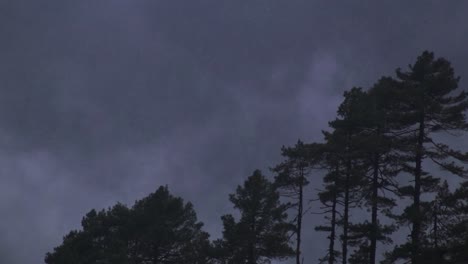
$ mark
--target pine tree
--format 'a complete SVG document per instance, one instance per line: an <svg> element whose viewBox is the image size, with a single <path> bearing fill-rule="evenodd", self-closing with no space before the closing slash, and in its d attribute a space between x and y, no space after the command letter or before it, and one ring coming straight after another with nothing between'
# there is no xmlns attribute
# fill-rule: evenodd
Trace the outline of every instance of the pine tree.
<svg viewBox="0 0 468 264"><path fill-rule="evenodd" d="M308 184L309 182L307 178L315 165L319 163L322 145L317 143L313 144L305 144L299 140L294 147L282 147L282 155L285 159L283 162L276 166L273 170L277 175L274 182L280 192L280 195L291 201L290 209L294 210L293 221L295 226L294 231L296 238L296 264L301 264L301 237L303 221L303 217L307 210L304 207L304 189Z"/></svg>
<svg viewBox="0 0 468 264"><path fill-rule="evenodd" d="M95 263L111 264L144 263L166 263L199 264L212 263L210 253L211 249L208 233L201 231L202 223L198 222L192 205L184 202L181 198L172 196L166 187L160 187L156 192L136 202L131 209L120 203L107 210L96 211L92 210L82 219L82 230L71 232L65 236L61 245L55 248L52 253L47 253L45 260L46 264L57 264L70 263L74 264Z"/></svg>
<svg viewBox="0 0 468 264"><path fill-rule="evenodd" d="M359 115L356 126L360 127L361 131L354 140L358 142L360 146L360 157L362 160L362 166L365 176L362 182L361 190L363 195L364 202L363 206L371 212L371 220L356 224L350 226L351 236L353 245L358 248L352 257L354 263L365 263L376 264L377 243L391 244L392 241L389 236L396 229L391 225L385 225L381 224L381 216L387 216L391 214L391 209L396 205L395 199L390 196L397 191L397 184L395 177L399 170L399 160L393 148L394 140L393 131L398 125L393 118L394 116L392 112L393 107L392 102L388 100L388 88L394 86L395 82L391 78L385 77L379 80L368 92L360 92L356 103L361 106L354 111L363 111Z"/></svg>
<svg viewBox="0 0 468 264"><path fill-rule="evenodd" d="M334 170L332 167L324 178L324 189L318 195L318 200L320 201L321 205L320 209L323 210L319 213L325 215L324 217L328 224L316 226L315 229L316 231L329 233L328 238L329 243L328 247L327 252L324 257L320 258L319 261L320 264L325 263L332 264L336 263L338 259L341 255L341 252L335 249L336 240L337 236L337 227L340 220L340 214L338 210L338 200L341 194L342 194L342 190L339 190L338 177L338 169L336 165Z"/></svg>
<svg viewBox="0 0 468 264"><path fill-rule="evenodd" d="M254 264L265 263L272 259L283 259L294 255L294 251L289 244L289 233L293 228L287 221L287 205L280 203L280 196L274 185L262 175L260 171L256 170L244 183L243 186L238 186L235 193L230 195L230 200L240 212L240 218L237 222L232 215L225 215L222 217L224 229L221 243L224 251L227 255L223 256L223 261L230 264L243 263Z"/></svg>
<svg viewBox="0 0 468 264"><path fill-rule="evenodd" d="M130 241L132 256L137 262L147 262L151 260L157 263L207 263L208 256L205 254L209 246L208 233L202 231L203 223L197 221L196 213L191 203L184 203L183 198L171 196L167 187L160 187L156 192L136 202L132 209L132 232L133 236L130 236Z"/></svg>
<svg viewBox="0 0 468 264"><path fill-rule="evenodd" d="M339 222L342 226L341 245L342 243L342 264L347 264L348 260L349 235L350 223L350 209L358 204L361 199L362 194L359 190L363 180L364 173L362 163L362 149L360 140L362 139L359 135L363 132L363 128L360 124L365 110L365 106L361 104L364 93L361 88L354 88L344 93L344 100L338 109L338 118L328 124L334 130L330 133L324 133L328 151L337 161L338 168L335 182L337 185L336 189L342 191L342 202L343 210L341 222Z"/></svg>
<svg viewBox="0 0 468 264"><path fill-rule="evenodd" d="M329 183L335 184L334 190L340 190L343 196L343 200L337 199L343 206L343 216L340 222L343 226L342 242L343 264L347 262L348 246L357 247L350 260L356 263L362 263L363 259L367 263L376 264L377 242L391 243L389 236L394 230L393 226L381 224L379 214L389 215L391 208L396 205L394 199L386 197L385 192L396 192L397 183L394 178L399 170L398 164L399 159L392 147L394 137L391 132L399 125L395 123L392 102L386 102L387 88L393 86L395 82L389 78L382 78L368 93L359 88L354 88L344 93L344 100L338 111L338 118L329 125L335 130L331 133L325 133L329 153L337 167L336 171L334 180L327 179ZM365 206L371 213L371 219L362 223L352 224L349 220L350 205L357 207Z"/></svg>
<svg viewBox="0 0 468 264"><path fill-rule="evenodd" d="M337 225L342 226L341 241L341 255L342 263L346 264L348 260L349 235L350 219L350 209L358 205L361 198L359 190L363 179L362 162L360 155L360 143L356 140L363 129L359 125L359 120L363 111L360 107L359 103L360 97L364 94L360 88L354 88L344 94L344 102L339 106L338 113L338 118L328 124L332 129L331 133L324 131L325 141L325 146L323 149L323 161L324 167L328 169L327 175L324 179L324 190L319 193L319 199L323 206L324 213L331 213L331 217L326 215L326 219L331 222L328 225L316 227L316 230L330 232L329 240L330 244L327 254L321 261L328 260L329 263L334 263L336 256L334 246ZM339 213L338 205L343 211ZM339 220L337 217L338 213L340 216Z"/></svg>
<svg viewBox="0 0 468 264"><path fill-rule="evenodd" d="M399 252L403 252L403 248L409 250L409 254L400 254L402 258L410 257L412 264L422 264L420 260L423 246L423 210L424 202L420 200L422 193L433 192L437 189L439 179L430 175L424 168L423 162L431 161L444 170L459 176L467 176L467 171L456 161L468 161L467 155L453 149L448 145L437 141L433 135L437 133L444 133L452 135L459 131L465 131L468 126L466 119L465 112L468 107L467 92L457 90L459 78L455 76L451 63L442 58L435 59L433 53L425 51L417 59L415 65L410 65L408 71L397 70L398 84L394 90L396 99L398 103L398 111L401 128L400 133L400 149L401 157L406 160L405 165L405 171L410 175L412 184L401 189L401 194L411 197L412 204L402 217L412 225L411 238L410 244L400 248Z"/></svg>

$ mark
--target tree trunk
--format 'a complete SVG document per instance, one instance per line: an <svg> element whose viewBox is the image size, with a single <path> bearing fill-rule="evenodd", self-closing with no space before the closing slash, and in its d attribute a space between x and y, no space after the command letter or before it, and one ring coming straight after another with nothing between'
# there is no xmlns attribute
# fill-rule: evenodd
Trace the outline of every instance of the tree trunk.
<svg viewBox="0 0 468 264"><path fill-rule="evenodd" d="M342 260L342 264L347 264L348 237L349 219L349 201L350 187L351 165L351 161L349 157L347 157L346 173L345 184L344 209L343 220L343 226L342 247L342 252L343 256Z"/></svg>
<svg viewBox="0 0 468 264"><path fill-rule="evenodd" d="M378 153L375 153L373 163L373 167L372 190L372 196L371 201L372 205L371 212L371 228L370 245L369 260L369 264L375 264L376 262L377 235L378 227L377 217L378 211L378 191L379 161L379 157Z"/></svg>
<svg viewBox="0 0 468 264"><path fill-rule="evenodd" d="M303 194L304 174L302 167L301 169L300 181L299 192L299 200L298 211L297 222L296 251L296 264L301 264L301 258L300 260L301 254L301 233L302 227L303 207Z"/></svg>
<svg viewBox="0 0 468 264"><path fill-rule="evenodd" d="M256 264L255 247L256 234L255 233L255 226L256 224L255 215L253 215L251 221L252 221L250 226L251 236L249 246L249 250L248 255L249 253L248 260L248 264Z"/></svg>
<svg viewBox="0 0 468 264"><path fill-rule="evenodd" d="M422 112L419 124L417 145L415 159L415 172L413 200L413 226L411 234L412 242L412 247L411 258L412 264L418 264L418 260L420 252L420 244L421 222L420 204L421 188L422 165L423 153L423 145L425 134L424 112L423 114Z"/></svg>
<svg viewBox="0 0 468 264"><path fill-rule="evenodd" d="M437 205L435 205L433 217L433 223L434 241L434 247L437 251L439 249L438 240L438 209Z"/></svg>
<svg viewBox="0 0 468 264"><path fill-rule="evenodd" d="M328 263L330 264L334 264L335 262L334 246L336 235L336 230L335 232L336 226L336 212L337 196L336 192L334 192L332 204L332 209L331 224L331 228L329 248L329 256Z"/></svg>

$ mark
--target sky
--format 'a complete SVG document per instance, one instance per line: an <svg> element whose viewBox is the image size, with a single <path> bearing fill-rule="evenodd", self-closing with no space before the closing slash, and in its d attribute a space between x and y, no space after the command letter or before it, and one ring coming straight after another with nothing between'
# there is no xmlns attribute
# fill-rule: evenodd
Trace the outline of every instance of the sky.
<svg viewBox="0 0 468 264"><path fill-rule="evenodd" d="M1 0L0 5L0 212L0 263L19 264L43 263L44 254L61 243L62 237L71 230L79 227L82 216L93 208L105 208L119 201L131 205L162 185L168 185L171 192L193 203L200 219L215 239L222 230L220 216L233 211L227 196L257 168L270 175L268 168L280 162L280 146L292 145L299 139L309 142L321 140L321 132L334 117L343 92L355 86L367 88L383 75L392 75L397 67L407 68L423 50L430 50L452 62L463 89L468 85L468 18L468 1L331 1L293 0L283 1L261 0L244 1L208 0L186 1L130 0L68 1ZM305 263L313 263L324 254L325 238L315 233L312 226L321 220L316 216L307 216L304 246ZM311 189L320 188L321 177L311 175Z"/></svg>

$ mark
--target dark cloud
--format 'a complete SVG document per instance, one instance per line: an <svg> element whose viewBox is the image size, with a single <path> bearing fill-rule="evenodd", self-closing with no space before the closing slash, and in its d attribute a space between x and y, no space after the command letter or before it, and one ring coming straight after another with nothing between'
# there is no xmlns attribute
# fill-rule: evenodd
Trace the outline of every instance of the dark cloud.
<svg viewBox="0 0 468 264"><path fill-rule="evenodd" d="M356 86L370 86L379 76L392 74L396 67L408 65L422 50L430 49L452 61L459 75L468 77L468 52L464 47L468 37L465 15L468 5L462 1L446 3L436 1L339 3L330 1L128 1L7 1L0 2L0 143L0 207L5 216L0 223L0 263L36 263L57 244L68 230L78 227L82 215L92 207L102 208L119 201L130 203L152 191L159 185L167 183L174 192L194 202L200 217L216 237L221 229L219 216L230 211L227 195L257 167L264 170L278 162L280 145L293 144L297 139L320 140L320 131L333 116L343 90ZM313 261L321 254L322 245L311 241L320 237L310 232L307 236L306 260Z"/></svg>

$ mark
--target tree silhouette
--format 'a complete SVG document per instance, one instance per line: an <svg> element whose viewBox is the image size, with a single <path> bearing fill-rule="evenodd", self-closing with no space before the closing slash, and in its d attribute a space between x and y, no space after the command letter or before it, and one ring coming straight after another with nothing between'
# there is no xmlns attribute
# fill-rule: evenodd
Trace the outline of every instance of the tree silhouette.
<svg viewBox="0 0 468 264"><path fill-rule="evenodd" d="M348 255L350 224L350 211L352 207L357 206L362 198L362 193L360 190L364 180L365 168L363 165L362 146L360 140L363 138L359 135L363 132L363 128L360 124L363 117L364 109L362 109L362 97L365 95L361 88L354 88L344 93L344 100L340 105L337 112L339 116L329 124L333 131L331 132L324 132L328 152L335 161L337 171L333 174L336 178L333 181L336 185L335 191L341 191L337 193L342 195L341 203L343 208L342 217L338 223L342 226L341 242L342 246L342 264L348 263Z"/></svg>
<svg viewBox="0 0 468 264"><path fill-rule="evenodd" d="M450 62L442 58L436 59L433 53L425 51L417 59L414 65L410 65L409 70L405 72L397 69L398 85L395 90L396 98L399 103L398 113L402 128L400 132L401 136L400 152L407 161L404 165L406 172L411 175L412 184L401 189L402 194L412 198L412 204L403 215L403 219L411 223L412 227L410 244L406 248L410 250L410 259L413 264L420 264L423 235L423 209L424 205L420 198L423 193L436 191L439 180L424 169L423 162L431 161L442 169L456 175L464 177L468 175L466 169L456 161L467 162L468 158L466 154L453 149L448 145L437 141L432 135L444 133L448 135L453 135L458 131L465 131L468 127L466 120L465 112L468 107L467 92L458 90L459 78L455 74Z"/></svg>
<svg viewBox="0 0 468 264"><path fill-rule="evenodd" d="M321 158L322 144L305 144L299 140L294 147L282 147L282 156L286 159L273 169L276 174L274 183L280 192L280 195L291 201L290 208L291 209L295 210L292 221L295 225L294 232L296 239L296 264L300 264L302 260L301 257L301 236L303 225L303 217L307 210L304 207L304 196L305 188L309 182L307 178L314 166L318 164Z"/></svg>
<svg viewBox="0 0 468 264"><path fill-rule="evenodd" d="M130 209L120 203L109 209L98 212L92 210L82 219L82 231L73 231L64 237L62 245L56 247L52 253L47 253L45 260L46 264L57 264L70 263L74 264L97 263L186 263L194 264L211 263L208 254L210 245L207 233L201 230L202 223L198 222L193 207L190 203L186 203L180 198L172 196L166 187L160 187L156 192L139 201Z"/></svg>
<svg viewBox="0 0 468 264"><path fill-rule="evenodd" d="M289 244L289 233L292 229L291 225L287 223L287 205L280 203L279 194L272 183L265 178L258 169L244 182L243 186L238 186L235 193L229 196L230 200L240 212L240 218L237 222L232 215L225 215L222 217L224 229L223 234L223 240L220 242L226 254L223 259L224 263L234 264L239 263L257 264L262 263L268 263L272 259L282 259L294 255L294 251Z"/></svg>

